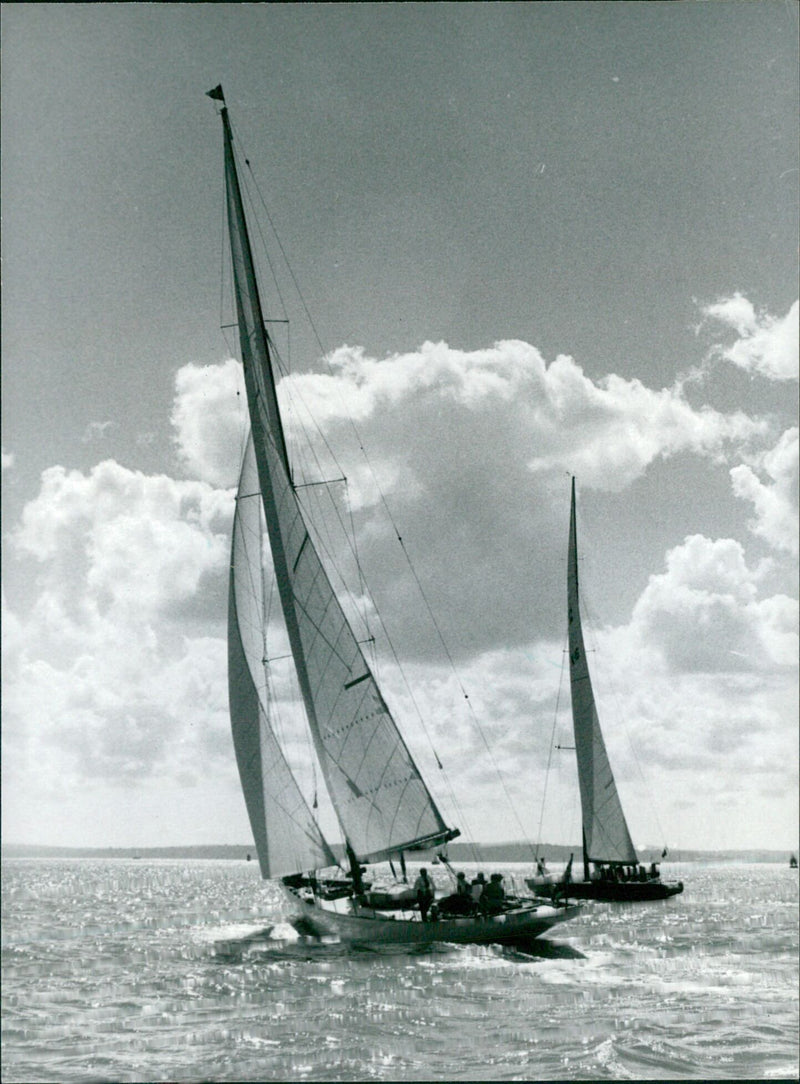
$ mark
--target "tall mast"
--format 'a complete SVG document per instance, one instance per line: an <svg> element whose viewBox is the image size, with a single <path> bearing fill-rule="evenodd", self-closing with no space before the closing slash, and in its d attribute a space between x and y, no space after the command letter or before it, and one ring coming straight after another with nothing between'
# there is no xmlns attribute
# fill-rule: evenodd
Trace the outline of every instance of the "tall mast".
<svg viewBox="0 0 800 1084"><path fill-rule="evenodd" d="M240 272L234 276L240 339L246 378L252 384L254 396L263 390L269 419L270 432L279 450L288 478L292 477L282 423L278 407L271 353L260 298L233 147L233 137L227 107L223 105L221 115L224 128L225 164L227 181L229 234L234 264ZM259 389L259 381L263 381L268 386ZM259 358L263 364L255 364ZM250 387L248 383L248 399L250 395Z"/></svg>
<svg viewBox="0 0 800 1084"><path fill-rule="evenodd" d="M358 859L375 860L414 846L432 846L459 834L446 826L395 723L338 600L307 527L292 481L280 416L268 339L265 331L232 142L231 125L223 103L227 206L240 341L259 482L280 600L303 701L323 776L348 847ZM220 86L209 95L224 103Z"/></svg>

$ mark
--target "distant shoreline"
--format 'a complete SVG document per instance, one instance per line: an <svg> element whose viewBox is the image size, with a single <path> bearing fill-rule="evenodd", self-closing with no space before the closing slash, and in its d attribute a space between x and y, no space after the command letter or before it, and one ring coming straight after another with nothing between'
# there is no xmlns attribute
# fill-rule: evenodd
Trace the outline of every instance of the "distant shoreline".
<svg viewBox="0 0 800 1084"><path fill-rule="evenodd" d="M15 844L3 844L0 853L1 859L20 858L175 859L192 860L224 860L257 861L254 844L206 845L161 847L112 847L100 848ZM684 849L672 851L662 860L660 848L642 848L639 853L640 862L697 862L788 863L790 850L765 850L753 849L710 851ZM476 850L481 862L492 863L512 862L516 863L535 862L534 852L530 844L511 842L469 845L464 843L449 844L448 858L455 863L474 863ZM542 845L537 848L537 854L554 863L566 862L573 853L577 862L581 861L580 846ZM408 852L409 860L432 862L436 852ZM333 847L337 855L341 848Z"/></svg>

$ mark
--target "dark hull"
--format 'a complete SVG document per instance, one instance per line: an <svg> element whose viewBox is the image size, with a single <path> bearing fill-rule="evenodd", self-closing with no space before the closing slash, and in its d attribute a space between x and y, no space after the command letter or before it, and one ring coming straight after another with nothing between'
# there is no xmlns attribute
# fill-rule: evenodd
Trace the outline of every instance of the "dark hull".
<svg viewBox="0 0 800 1084"><path fill-rule="evenodd" d="M606 902L646 902L665 899L683 892L683 882L666 883L659 880L640 882L612 882L594 881L572 882L567 886L562 883L541 884L532 879L525 882L539 898L552 898L555 890L559 899L590 899Z"/></svg>

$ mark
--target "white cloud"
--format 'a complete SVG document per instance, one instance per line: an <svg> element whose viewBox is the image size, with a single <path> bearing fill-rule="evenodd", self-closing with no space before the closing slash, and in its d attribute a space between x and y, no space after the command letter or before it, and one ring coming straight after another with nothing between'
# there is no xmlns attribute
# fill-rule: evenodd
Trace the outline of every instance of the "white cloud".
<svg viewBox="0 0 800 1084"><path fill-rule="evenodd" d="M235 487L249 426L246 415L245 391L241 366L236 360L230 359L218 365L200 366L189 364L178 370L175 381L175 398L170 419L175 430L175 443L182 462L193 476L212 485Z"/></svg>
<svg viewBox="0 0 800 1084"><path fill-rule="evenodd" d="M613 375L595 383L567 356L547 366L536 348L506 341L484 351L462 352L437 343L381 362L344 347L333 358L333 375L298 375L283 381L279 392L288 405L300 393L321 409L332 444L349 431L343 396L372 454L367 464L355 443L344 447L350 502L366 567L376 568L380 611L402 616L403 628L391 630L426 718L431 740L460 786L467 777L467 821L481 833L487 808L500 808L495 761L528 826L535 824L559 685L560 645L552 641L563 625L564 467L580 471L583 485L619 491L658 458L682 451L708 457L747 456L732 472L735 491L757 509L754 527L780 549L797 438L788 433L768 452L757 451L767 425L744 415L694 409L676 389L653 390ZM195 481L145 475L108 460L85 473L54 466L43 473L39 495L26 506L14 536L19 555L35 567L38 594L29 612L4 613L4 779L14 782L14 792L62 803L91 781L127 793L157 780L201 794L212 766L238 802L226 707L224 613L232 493L217 486L234 484L244 429L238 364L185 368L178 373L172 418L181 460ZM694 536L668 552L665 573L651 577L626 627L601 633L640 749L674 784L675 800L693 801L699 779L709 792L749 760L778 792L791 760L786 733L796 649L796 602L776 593L764 598L769 564L749 568L741 543ZM416 587L393 530L379 524L377 474L459 669L459 681L440 661ZM386 688L436 789L444 788L407 692L391 673ZM634 769L612 726L610 740L620 779L630 787ZM276 671L279 690L297 707L297 691ZM294 743L292 757L305 764L308 746ZM564 722L569 697L562 687L559 715ZM308 473L317 478L325 469L309 459ZM507 835L520 834L506 812ZM309 501L325 486L302 491ZM726 802L734 783L718 789Z"/></svg>
<svg viewBox="0 0 800 1084"><path fill-rule="evenodd" d="M484 350L465 352L426 342L419 351L378 360L345 346L330 356L330 374L296 374L281 381L279 393L287 409L287 429L299 426L300 401L313 412L341 456L341 465L329 473L319 456L303 464L292 440L293 457L307 481L347 474L349 507L357 516L361 552L367 568L380 568L381 609L404 614L404 646L423 642L419 593L397 547L396 531L413 540L412 558L425 554L424 564L414 563L438 614L452 609L445 593L455 567L470 575L470 589L459 602L459 629L445 630L449 646L459 654L526 642L533 626L546 630L560 604L531 583L530 564L532 539L536 539L539 581L551 582L562 552L563 470L576 470L585 486L618 491L642 474L655 459L683 452L716 458L746 455L783 480L784 454L759 457L752 447L769 432L767 424L739 412L731 414L691 406L677 388L654 390L612 374L595 384L570 357L560 356L548 367L536 347L510 340ZM240 415L223 410L221 425L209 420L209 403L233 398L241 379L237 364L230 361L216 367L187 366L178 374L173 415L179 446L197 474L210 478L233 478ZM382 493L390 496L398 527L390 528L378 513ZM351 418L372 455L366 462L352 438ZM328 495L321 486L302 491L304 502ZM737 319L748 327L746 307Z"/></svg>
<svg viewBox="0 0 800 1084"><path fill-rule="evenodd" d="M754 307L750 301L737 292L733 296L709 305L702 310L706 317L715 319L733 328L742 337L752 335L757 328L757 321Z"/></svg>
<svg viewBox="0 0 800 1084"><path fill-rule="evenodd" d="M2 587L2 605L0 623L2 630L2 642L3 658L11 659L16 655L20 641L21 623L7 602L5 587Z"/></svg>
<svg viewBox="0 0 800 1084"><path fill-rule="evenodd" d="M641 475L653 461L686 451L713 458L723 458L727 446L748 441L766 430L766 425L740 412L724 415L708 407L697 410L690 406L678 388L654 390L647 388L636 379L626 380L613 374L594 384L570 358L560 357L548 369L548 406L542 429L553 450L532 460L531 467L538 470L570 470L579 475L584 485L601 490L620 491Z"/></svg>
<svg viewBox="0 0 800 1084"><path fill-rule="evenodd" d="M798 428L793 428L784 432L776 446L761 456L759 466L769 479L766 483L761 481L752 466L741 464L730 470L735 496L753 503L756 516L748 525L754 533L764 538L776 549L785 551L797 557L798 553Z"/></svg>
<svg viewBox="0 0 800 1084"><path fill-rule="evenodd" d="M667 572L651 577L633 612L633 625L638 628L641 639L659 649L668 668L676 672L707 672L732 673L794 666L797 656L797 601L784 596L758 600L759 585L766 568L748 569L742 545L731 539L710 540L695 534L667 553Z"/></svg>
<svg viewBox="0 0 800 1084"><path fill-rule="evenodd" d="M361 426L379 421L391 431L392 408L401 402L405 417L412 416L419 430L439 431L438 453L452 435L452 419L458 411L473 426L480 417L503 417L493 438L497 445L516 437L517 457L526 458L532 471L551 473L568 470L578 473L586 486L617 492L641 475L652 461L684 451L720 458L728 447L751 440L765 432L768 425L741 412L722 414L709 407L696 410L684 399L680 387L656 390L611 374L595 384L571 358L561 355L548 366L536 348L520 341L502 341L489 349L464 352L440 343L424 343L419 351L380 360L366 357L363 350L343 347L329 357L332 374L301 374L285 379L281 387L288 399L299 398L328 430L348 416ZM490 460L493 452L488 440L480 449Z"/></svg>
<svg viewBox="0 0 800 1084"><path fill-rule="evenodd" d="M340 461L332 468L322 466L326 453L320 440L300 473L305 481L346 474L362 559L383 611L403 614L402 647L426 644L423 609L414 579L397 548L397 533L405 539L425 591L437 614L459 613L457 626L444 629L449 647L459 655L527 642L533 630L550 636L558 618L560 597L550 586L562 573L566 470L578 472L583 486L614 492L622 490L657 461L683 452L718 461L738 461L771 434L768 422L738 412L725 414L708 407L697 409L687 402L679 387L655 390L613 374L594 383L571 358L560 356L548 366L535 346L508 340L485 350L461 351L442 344L425 343L419 351L378 360L346 346L332 354L330 374L298 374L282 380L279 392L301 417L298 399L312 408ZM455 569L462 570L470 585L454 609ZM382 494L388 498L393 525L382 514ZM306 489L310 503L323 487ZM354 439L351 418L357 425L360 440ZM371 450L366 462L360 444Z"/></svg>
<svg viewBox="0 0 800 1084"><path fill-rule="evenodd" d="M37 562L39 591L27 617L4 617L4 634L3 767L5 778L21 778L32 791L58 795L88 779L135 785L154 773L175 776L188 766L183 737L192 728L192 750L204 750L204 735L217 727L225 697L222 627L216 640L195 634L197 624L222 626L232 497L203 483L143 475L106 460L87 474L55 467L43 472L40 494L26 506L14 540L18 553Z"/></svg>
<svg viewBox="0 0 800 1084"><path fill-rule="evenodd" d="M15 458L14 454L10 452L7 452L5 448L2 448L2 471L5 472L14 466Z"/></svg>
<svg viewBox="0 0 800 1084"><path fill-rule="evenodd" d="M29 801L74 802L88 779L93 787L142 788L156 776L174 788L206 779L212 764L232 784L236 766L231 756L225 673L224 622L232 493L201 480L182 480L130 470L108 459L85 473L54 466L42 472L39 494L25 506L11 537L15 555L27 565L26 577L37 586L30 609L15 614L4 600L3 774L8 794L27 794ZM218 483L237 474L235 435L242 423L235 409L212 408L236 383L238 367L233 363L201 370L189 365L178 374L174 414L178 446L188 467Z"/></svg>
<svg viewBox="0 0 800 1084"><path fill-rule="evenodd" d="M146 476L107 459L86 474L54 466L43 472L40 494L26 506L14 540L21 551L35 558L42 566L42 582L52 597L60 601L81 600L84 606L95 606L102 612L134 609L139 613L151 613L168 602L192 598L203 573L224 564L226 551L224 531L232 509L231 493L212 489L203 482L179 482L164 476Z"/></svg>
<svg viewBox="0 0 800 1084"><path fill-rule="evenodd" d="M702 313L708 319L715 320L734 330L738 337L731 346L717 346L714 352L743 370L758 373L773 380L798 380L798 326L799 306L796 300L784 318L778 318L765 313L758 314L751 302L737 292L733 296L704 307Z"/></svg>

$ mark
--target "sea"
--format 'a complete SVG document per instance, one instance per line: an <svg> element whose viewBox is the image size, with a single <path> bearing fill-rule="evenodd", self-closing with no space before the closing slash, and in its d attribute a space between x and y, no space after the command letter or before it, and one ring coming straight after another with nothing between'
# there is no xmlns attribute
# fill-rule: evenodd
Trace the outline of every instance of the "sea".
<svg viewBox="0 0 800 1084"><path fill-rule="evenodd" d="M670 900L644 904L585 904L578 917L552 930L525 949L441 945L414 951L388 947L361 950L304 940L289 926L279 889L260 879L255 861L153 859L9 859L2 868L2 1080L10 1082L647 1080L798 1079L798 872L783 864L663 864L664 879L682 879L686 891ZM508 888L532 870L522 865L504 868ZM445 887L446 871L436 866L435 879ZM253 939L271 925L267 939Z"/></svg>

